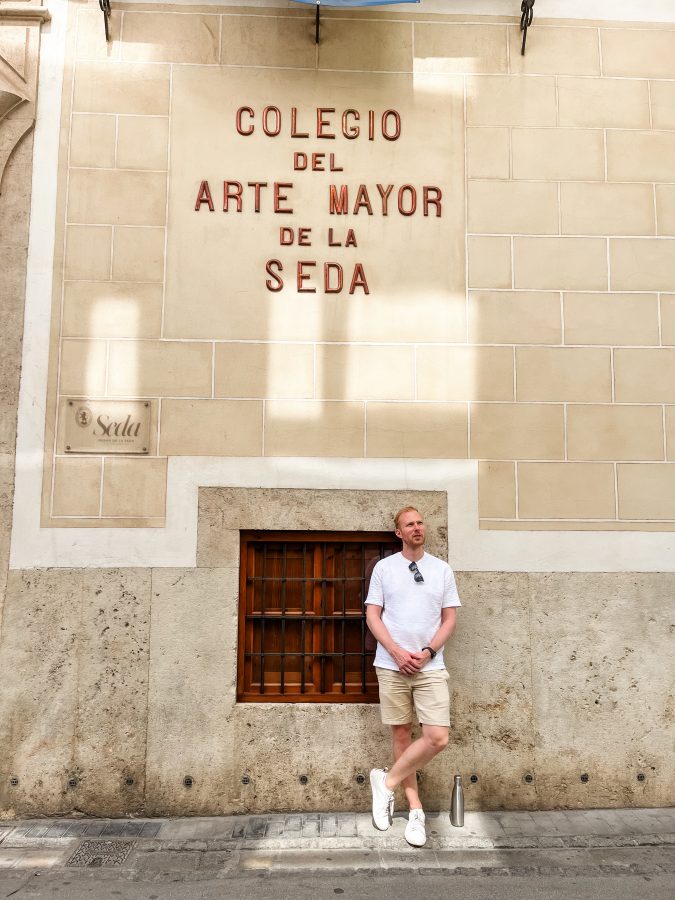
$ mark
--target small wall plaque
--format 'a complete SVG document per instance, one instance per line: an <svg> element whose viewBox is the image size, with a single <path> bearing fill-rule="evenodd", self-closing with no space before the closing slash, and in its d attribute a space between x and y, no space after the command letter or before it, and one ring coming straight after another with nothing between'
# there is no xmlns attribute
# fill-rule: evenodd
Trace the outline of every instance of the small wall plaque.
<svg viewBox="0 0 675 900"><path fill-rule="evenodd" d="M65 451L70 453L129 454L149 454L149 445L152 407L150 401L129 401L82 399L68 399L63 407L65 444Z"/></svg>

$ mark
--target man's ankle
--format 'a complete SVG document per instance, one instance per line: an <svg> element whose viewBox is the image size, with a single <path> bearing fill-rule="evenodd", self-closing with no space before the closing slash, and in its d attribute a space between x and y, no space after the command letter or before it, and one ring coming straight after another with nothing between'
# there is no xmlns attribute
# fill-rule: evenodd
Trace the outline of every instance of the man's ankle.
<svg viewBox="0 0 675 900"><path fill-rule="evenodd" d="M389 776L389 773L385 773L384 785L388 790L392 790L392 791L396 788L388 783Z"/></svg>

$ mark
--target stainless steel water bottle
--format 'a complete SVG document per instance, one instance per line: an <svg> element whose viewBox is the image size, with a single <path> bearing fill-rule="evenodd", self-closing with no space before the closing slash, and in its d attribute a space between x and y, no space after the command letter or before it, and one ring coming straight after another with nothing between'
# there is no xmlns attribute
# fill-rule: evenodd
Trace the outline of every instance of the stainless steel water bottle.
<svg viewBox="0 0 675 900"><path fill-rule="evenodd" d="M454 783L452 792L450 817L452 825L456 827L463 827L464 823L464 796L461 775L458 774L454 776Z"/></svg>

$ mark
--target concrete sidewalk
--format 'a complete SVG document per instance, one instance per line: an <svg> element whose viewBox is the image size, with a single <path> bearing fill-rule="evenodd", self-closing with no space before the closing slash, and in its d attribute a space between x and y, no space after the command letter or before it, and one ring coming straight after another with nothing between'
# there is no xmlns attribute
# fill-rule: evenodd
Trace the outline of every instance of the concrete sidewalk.
<svg viewBox="0 0 675 900"><path fill-rule="evenodd" d="M427 815L427 845L421 849L411 848L404 840L405 815L396 814L392 828L384 833L375 830L367 813L308 813L206 818L111 820L80 818L0 822L0 877L58 870L100 876L136 881L197 880L205 877L232 878L253 874L310 873L384 873L403 869L424 874L562 875L572 873L589 877L611 874L675 875L675 809L466 813L464 828L452 828L447 812Z"/></svg>

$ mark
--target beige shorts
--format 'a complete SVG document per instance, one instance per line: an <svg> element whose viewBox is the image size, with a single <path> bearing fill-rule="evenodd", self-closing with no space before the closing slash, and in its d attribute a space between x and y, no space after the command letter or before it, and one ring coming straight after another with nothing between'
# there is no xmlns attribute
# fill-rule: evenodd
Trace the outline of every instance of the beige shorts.
<svg viewBox="0 0 675 900"><path fill-rule="evenodd" d="M382 723L389 725L401 725L413 722L413 712L416 711L420 724L443 726L450 726L449 710L448 673L445 669L418 673L412 676L407 676L397 671L376 666L376 672L379 684L379 692Z"/></svg>

